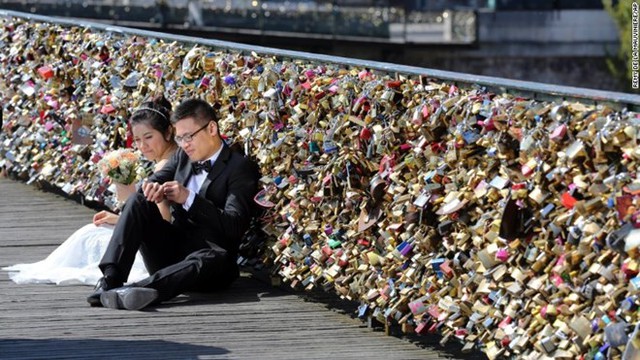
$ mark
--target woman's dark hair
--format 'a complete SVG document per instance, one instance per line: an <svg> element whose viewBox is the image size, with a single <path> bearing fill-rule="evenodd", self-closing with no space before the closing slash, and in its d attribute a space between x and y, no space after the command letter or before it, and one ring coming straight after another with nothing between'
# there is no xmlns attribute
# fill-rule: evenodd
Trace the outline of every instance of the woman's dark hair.
<svg viewBox="0 0 640 360"><path fill-rule="evenodd" d="M171 103L162 95L160 95L155 97L150 101L145 102L134 111L129 121L131 126L141 123L146 123L154 129L159 131L166 139L169 134L169 139L173 140L172 129L170 120L171 114Z"/></svg>
<svg viewBox="0 0 640 360"><path fill-rule="evenodd" d="M177 106L173 114L171 121L174 124L179 121L188 117L192 117L197 123L203 125L211 121L217 122L217 116L214 108L207 102L203 100L195 98L191 98L183 102Z"/></svg>

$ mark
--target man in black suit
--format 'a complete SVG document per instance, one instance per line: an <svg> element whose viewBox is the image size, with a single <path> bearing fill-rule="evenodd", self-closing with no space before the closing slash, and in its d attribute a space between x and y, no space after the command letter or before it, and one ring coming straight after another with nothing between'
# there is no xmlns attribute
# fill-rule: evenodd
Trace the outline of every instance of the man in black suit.
<svg viewBox="0 0 640 360"><path fill-rule="evenodd" d="M228 287L239 275L236 259L240 239L248 228L254 208L253 198L257 191L259 174L256 165L241 154L230 149L221 138L214 109L203 100L191 99L178 105L171 120L175 128L175 139L180 148L162 169L155 173L141 186L141 191L131 196L126 202L100 266L104 275L87 301L93 306L135 310L172 298L186 291L209 291ZM138 249L150 274L148 278L124 287ZM166 199L171 200L173 223L163 220L156 204Z"/></svg>

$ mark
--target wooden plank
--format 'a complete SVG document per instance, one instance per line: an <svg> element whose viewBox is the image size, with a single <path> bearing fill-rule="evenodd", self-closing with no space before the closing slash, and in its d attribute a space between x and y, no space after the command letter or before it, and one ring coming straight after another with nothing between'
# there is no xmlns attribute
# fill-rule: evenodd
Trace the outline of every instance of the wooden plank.
<svg viewBox="0 0 640 360"><path fill-rule="evenodd" d="M167 303L142 311L123 311L89 307L85 299L92 289L81 285L59 286L47 284L16 285L2 272L0 278L0 359L49 359L54 358L77 359L100 358L171 359L244 359L250 358L271 359L331 358L350 359L376 358L395 359L439 359L460 356L459 347L425 347L369 329L359 320L330 309L324 304L305 300L293 293L272 287L245 274L227 291L210 294L185 294ZM89 222L95 211L52 194L42 192L21 183L0 178L0 193L8 195L0 197L0 266L41 260L74 231ZM478 354L465 354L464 358L483 358Z"/></svg>

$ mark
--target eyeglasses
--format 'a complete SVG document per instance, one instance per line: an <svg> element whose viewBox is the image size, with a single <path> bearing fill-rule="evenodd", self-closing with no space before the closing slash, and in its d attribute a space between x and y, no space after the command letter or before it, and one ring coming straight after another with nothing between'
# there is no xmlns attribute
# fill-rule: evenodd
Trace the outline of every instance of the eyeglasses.
<svg viewBox="0 0 640 360"><path fill-rule="evenodd" d="M190 143L193 139L196 134L204 129L208 126L210 122L209 122L197 130L190 134L185 135L181 136L175 136L174 138L175 142L179 144L184 143Z"/></svg>

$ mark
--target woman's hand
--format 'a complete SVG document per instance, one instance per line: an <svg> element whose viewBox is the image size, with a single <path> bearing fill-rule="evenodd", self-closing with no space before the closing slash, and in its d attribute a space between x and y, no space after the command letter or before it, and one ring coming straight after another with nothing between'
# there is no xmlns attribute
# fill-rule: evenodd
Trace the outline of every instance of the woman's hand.
<svg viewBox="0 0 640 360"><path fill-rule="evenodd" d="M103 225L104 224L115 225L119 219L119 215L114 214L103 210L94 215L93 220L93 224L97 226Z"/></svg>
<svg viewBox="0 0 640 360"><path fill-rule="evenodd" d="M163 190L163 185L155 182L145 182L141 185L143 193L147 200L156 203L161 203L165 198Z"/></svg>

